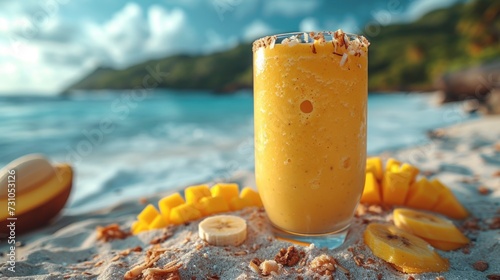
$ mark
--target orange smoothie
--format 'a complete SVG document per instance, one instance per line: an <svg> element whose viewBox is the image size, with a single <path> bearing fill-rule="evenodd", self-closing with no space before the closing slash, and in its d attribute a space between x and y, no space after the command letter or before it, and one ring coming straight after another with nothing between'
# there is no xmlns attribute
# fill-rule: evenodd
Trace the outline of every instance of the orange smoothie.
<svg viewBox="0 0 500 280"><path fill-rule="evenodd" d="M307 235L335 233L348 227L363 190L365 176L366 142L367 82L367 50L369 43L362 37L348 37L340 30L335 33L303 35L282 40L275 36L263 38L254 43L254 111L255 133L255 173L257 186L267 213L274 226L288 232Z"/></svg>

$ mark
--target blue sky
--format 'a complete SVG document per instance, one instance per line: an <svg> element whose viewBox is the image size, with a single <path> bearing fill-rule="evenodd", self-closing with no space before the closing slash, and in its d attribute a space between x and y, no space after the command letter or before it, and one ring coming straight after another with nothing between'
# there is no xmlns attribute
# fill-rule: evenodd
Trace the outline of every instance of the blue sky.
<svg viewBox="0 0 500 280"><path fill-rule="evenodd" d="M120 68L145 60L180 53L208 53L229 48L241 42L250 41L264 35L295 31L334 30L341 28L348 32L361 33L368 22L384 25L396 22L410 21L435 8L448 6L458 0L360 0L350 1L328 0L176 0L152 1L87 0L0 0L0 94L55 94L99 65Z"/></svg>

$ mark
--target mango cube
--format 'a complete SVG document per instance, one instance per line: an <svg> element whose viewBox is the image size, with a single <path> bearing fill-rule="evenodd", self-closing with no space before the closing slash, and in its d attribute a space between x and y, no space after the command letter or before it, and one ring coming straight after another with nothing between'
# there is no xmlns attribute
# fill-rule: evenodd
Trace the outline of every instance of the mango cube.
<svg viewBox="0 0 500 280"><path fill-rule="evenodd" d="M156 208L151 204L148 204L141 212L137 217L138 220L143 222L148 225L160 214Z"/></svg>
<svg viewBox="0 0 500 280"><path fill-rule="evenodd" d="M220 196L224 198L227 203L229 203L233 197L238 197L239 193L239 189L237 184L224 184L220 183L215 185L210 190L213 197L217 197Z"/></svg>
<svg viewBox="0 0 500 280"><path fill-rule="evenodd" d="M380 157L371 157L366 159L366 173L372 172L377 180L381 181L383 177L383 168L382 161Z"/></svg>
<svg viewBox="0 0 500 280"><path fill-rule="evenodd" d="M169 221L173 224L181 224L194 220L198 219L202 217L202 213L191 203L187 203L180 205L173 208L170 212Z"/></svg>
<svg viewBox="0 0 500 280"><path fill-rule="evenodd" d="M423 176L421 179L415 182L410 186L407 197L405 205L415 208L429 210L433 208L437 201L439 195L442 190L441 188L435 187Z"/></svg>
<svg viewBox="0 0 500 280"><path fill-rule="evenodd" d="M131 232L135 235L136 235L141 232L146 231L149 229L149 225L141 221L134 221L132 225L131 226Z"/></svg>
<svg viewBox="0 0 500 280"><path fill-rule="evenodd" d="M185 202L182 196L177 192L172 194L161 199L158 203L158 204L161 214L164 218L167 223L169 221L170 211L175 207L184 203L186 203Z"/></svg>
<svg viewBox="0 0 500 280"><path fill-rule="evenodd" d="M436 205L431 210L445 215L451 218L458 219L463 219L468 216L468 212L461 204L454 195L453 192L438 180L434 179L430 182L435 187L442 190L438 197Z"/></svg>
<svg viewBox="0 0 500 280"><path fill-rule="evenodd" d="M405 163L401 165L400 169L403 171L407 171L411 173L412 174L410 183L411 182L414 182L420 171L418 168L410 164L406 163Z"/></svg>
<svg viewBox="0 0 500 280"><path fill-rule="evenodd" d="M233 197L230 202L229 205L230 209L234 211L243 209L243 208L252 206L251 201L248 199L243 199L240 197Z"/></svg>
<svg viewBox="0 0 500 280"><path fill-rule="evenodd" d="M227 202L224 197L220 196L216 196L214 197L204 197L200 200L199 205L201 206L201 210L202 214L207 215L215 214L217 213L226 212L230 210Z"/></svg>
<svg viewBox="0 0 500 280"><path fill-rule="evenodd" d="M136 220L136 221L133 222L131 226L131 232L134 232L135 228L136 230L137 228L140 224L141 222Z"/></svg>
<svg viewBox="0 0 500 280"><path fill-rule="evenodd" d="M262 207L263 205L262 201L258 192L253 189L249 187L244 187L246 188L243 188L240 194L240 199L241 197L244 201L245 200L252 206Z"/></svg>
<svg viewBox="0 0 500 280"><path fill-rule="evenodd" d="M204 197L210 197L211 195L210 189L209 189L208 185L203 185L191 186L185 189L185 194L186 202L189 203L193 203L193 204L197 203Z"/></svg>
<svg viewBox="0 0 500 280"><path fill-rule="evenodd" d="M360 202L364 203L373 204L380 204L382 200L381 199L381 193L380 186L374 173L370 172L369 172L367 173L366 174L365 183L362 195L360 201Z"/></svg>
<svg viewBox="0 0 500 280"><path fill-rule="evenodd" d="M393 158L389 158L386 163L386 171L391 171L393 166L395 166L399 168L401 166L401 162Z"/></svg>
<svg viewBox="0 0 500 280"><path fill-rule="evenodd" d="M383 203L390 205L404 205L406 198L410 185L411 173L407 171L393 171L399 167L393 165L390 170L386 170L383 180L382 185L382 199Z"/></svg>
<svg viewBox="0 0 500 280"><path fill-rule="evenodd" d="M166 227L168 225L165 219L162 215L158 215L149 225L149 229L160 229Z"/></svg>

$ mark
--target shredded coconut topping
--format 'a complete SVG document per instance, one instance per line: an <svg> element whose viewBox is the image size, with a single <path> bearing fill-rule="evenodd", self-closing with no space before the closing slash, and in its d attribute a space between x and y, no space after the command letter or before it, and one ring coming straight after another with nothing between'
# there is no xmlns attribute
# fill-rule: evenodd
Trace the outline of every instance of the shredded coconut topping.
<svg viewBox="0 0 500 280"><path fill-rule="evenodd" d="M344 65L346 62L348 58L348 57L347 53L344 53L342 57L340 62L340 66L344 66Z"/></svg>
<svg viewBox="0 0 500 280"><path fill-rule="evenodd" d="M260 48L263 47L274 47L277 36L267 36L257 40L253 43L253 49L252 47L253 52L254 52Z"/></svg>
<svg viewBox="0 0 500 280"><path fill-rule="evenodd" d="M274 48L275 44L279 44L286 45L290 47L294 46L300 43L318 44L322 45L330 41L334 48L334 54L342 56L341 67L347 59L346 54L350 56L361 56L366 55L370 43L364 36L348 34L340 29L334 32L321 32L299 33L285 38L280 41L279 40L280 35L269 36L256 40L253 44L253 49L254 53L258 49L264 47Z"/></svg>
<svg viewBox="0 0 500 280"><path fill-rule="evenodd" d="M272 40L270 44L270 48L273 49L275 45L275 41L277 40Z"/></svg>

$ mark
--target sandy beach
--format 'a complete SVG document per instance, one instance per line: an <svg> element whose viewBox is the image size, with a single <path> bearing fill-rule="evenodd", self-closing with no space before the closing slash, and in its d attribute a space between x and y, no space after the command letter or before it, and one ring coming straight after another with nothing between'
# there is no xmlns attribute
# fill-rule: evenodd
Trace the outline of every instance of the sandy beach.
<svg viewBox="0 0 500 280"><path fill-rule="evenodd" d="M450 260L450 270L442 273L408 274L400 273L384 261L374 256L361 237L368 223L378 221L392 221L392 209L383 209L378 206L361 206L351 226L345 243L337 249L329 250L312 246L299 246L273 238L264 210L260 208L249 208L230 213L246 218L248 226L248 239L239 247L220 247L209 245L198 237L198 221L183 225L143 233L125 238L106 241L98 238L97 227L117 223L122 230L127 230L146 203L155 203L169 193L160 193L155 196L111 205L106 209L82 215L73 216L63 215L49 227L17 238L14 263L9 262L9 249L4 242L0 248L0 279L122 279L128 273L149 279L220 279L259 279L263 276L250 268L249 264L256 258L260 261L274 260L281 250L294 246L300 260L294 265L280 264L278 271L268 276L272 279L332 279L327 275L321 275L311 264L316 257L325 254L334 258L336 263L332 272L333 279L500 279L500 116L488 117L433 131L431 143L424 146L382 153L381 158L386 159L392 157L415 165L427 176L437 178L450 187L458 198L471 214L470 218L455 222L472 242L465 248L449 252L438 251L440 255ZM241 172L234 176L232 181L244 185L254 186L253 174ZM15 273L10 269L14 264Z"/></svg>

